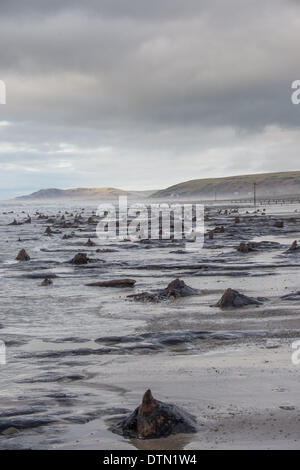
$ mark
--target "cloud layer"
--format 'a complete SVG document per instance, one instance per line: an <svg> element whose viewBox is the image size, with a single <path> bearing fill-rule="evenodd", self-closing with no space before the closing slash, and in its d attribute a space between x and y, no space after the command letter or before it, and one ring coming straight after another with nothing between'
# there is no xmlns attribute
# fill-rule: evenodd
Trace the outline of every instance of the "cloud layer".
<svg viewBox="0 0 300 470"><path fill-rule="evenodd" d="M291 82L299 78L298 51L300 24L300 7L298 1L284 0L229 0L225 2L214 0L164 0L147 2L142 0L89 0L85 2L63 0L49 2L38 0L20 2L2 0L0 8L0 79L7 83L7 105L0 105L0 138L1 198L45 187L118 186L127 189L160 188L188 179L253 172L299 169L297 153L300 145L300 107L291 104Z"/></svg>

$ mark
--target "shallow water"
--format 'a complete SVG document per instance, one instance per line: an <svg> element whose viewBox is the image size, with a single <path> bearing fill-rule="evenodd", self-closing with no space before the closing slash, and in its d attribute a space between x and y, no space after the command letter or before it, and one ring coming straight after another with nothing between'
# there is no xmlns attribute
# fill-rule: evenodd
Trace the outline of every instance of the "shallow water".
<svg viewBox="0 0 300 470"><path fill-rule="evenodd" d="M234 225L234 214L227 216L217 214L217 207L211 208L206 229L222 223L226 229L224 234L216 234L213 241L206 240L203 249L197 243L178 244L106 243L104 248L111 248L116 251L96 253L100 245L89 247L83 246L89 237L96 243L95 224L87 224L87 219L97 207L92 203L47 204L2 203L0 218L0 338L6 343L7 365L0 365L0 433L12 427L19 432L0 436L0 448L48 448L59 447L78 448L137 448L180 449L197 442L196 436L175 436L149 443L124 439L108 431L110 421L136 407L145 389L154 385L149 382L146 364L157 365L154 395L167 402L169 397L198 418L199 426L212 426L208 421L203 423L197 398L201 388L196 381L189 383L193 393L186 394L184 388L173 389L172 380L181 376L183 385L189 374L188 368L180 366L182 359L222 354L252 343L258 348L270 341L284 341L300 337L300 309L296 302L281 301L280 296L299 289L300 254L288 255L283 252L299 236L300 220L295 212L296 206L267 208L267 216L258 215L251 220ZM199 295L156 303L142 303L129 300L126 295L164 287L178 276L190 286L199 290ZM228 286L251 296L262 296L270 299L261 306L223 311L214 306ZM106 288L85 286L90 282L131 277L137 281L134 288ZM235 249L242 240L278 242L278 246L245 254L238 253ZM82 223L75 228L60 228L60 217L65 211L82 214ZM75 267L69 262L78 251L85 251L94 263ZM297 217L296 222L286 222L283 229L275 229L269 219L269 213L274 217ZM49 223L35 215L37 211L55 219L54 229L60 232L48 237L44 232ZM14 259L21 248L25 248L32 260L20 263ZM24 221L28 213L32 218L32 224L9 225L13 220ZM40 287L41 280L52 275L53 286ZM166 388L164 367L171 362L173 372L169 374ZM249 219L253 214L245 215L247 208L241 208L240 213ZM63 235L73 233L73 238L62 239ZM75 219L66 213L66 221Z"/></svg>

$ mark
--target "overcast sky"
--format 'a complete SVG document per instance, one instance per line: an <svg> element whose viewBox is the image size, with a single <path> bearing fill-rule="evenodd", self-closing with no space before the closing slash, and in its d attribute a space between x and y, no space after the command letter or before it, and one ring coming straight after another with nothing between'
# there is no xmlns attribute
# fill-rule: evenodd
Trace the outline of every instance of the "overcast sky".
<svg viewBox="0 0 300 470"><path fill-rule="evenodd" d="M291 103L291 83L300 77L299 57L300 37L300 2L295 0L79 0L0 0L0 77L7 85L7 104L0 107L0 199L51 187L120 187L124 189L159 189L190 179L260 172L300 169L300 107Z"/></svg>

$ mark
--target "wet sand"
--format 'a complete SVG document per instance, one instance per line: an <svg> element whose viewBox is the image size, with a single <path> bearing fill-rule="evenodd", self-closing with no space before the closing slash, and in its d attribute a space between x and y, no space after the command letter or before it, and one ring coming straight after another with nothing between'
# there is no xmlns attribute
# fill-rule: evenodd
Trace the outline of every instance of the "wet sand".
<svg viewBox="0 0 300 470"><path fill-rule="evenodd" d="M300 301L281 299L283 295L300 290L299 281L300 253L286 253L292 242L299 239L300 224L299 205L267 207L267 215L260 213L253 214L253 208L239 208L240 223L235 222L236 212L224 214L225 207L213 207L207 212L206 231L224 224L224 233L215 232L213 241L206 236L204 250L199 250L197 243L175 244L111 243L104 247L84 245L90 237L96 244L95 223L87 223L94 207L79 208L39 205L38 210L48 216L42 219L36 213L36 207L2 207L0 224L1 238L0 280L1 286L0 339L5 341L7 348L7 364L0 367L1 384L0 403L0 448L117 449L298 448L300 422L298 396L299 366L292 365L292 341L300 339ZM141 440L124 438L110 431L110 425L138 405L145 390L150 387L159 400L175 403L198 418L197 434L176 435L161 439ZM193 288L199 290L199 295L158 302L134 302L126 297L130 294L164 288L169 282L178 277ZM221 309L214 306L228 286L248 296L268 298L262 304L232 309ZM135 287L90 287L85 284L123 278L136 279ZM75 254L84 250L93 261L87 265L75 266L69 263ZM236 249L241 241L258 243L255 251L240 254ZM25 248L31 258L29 262L18 262L14 259L21 248ZM14 218L22 222L29 212L32 224L9 226ZM42 288L39 284L46 277L51 277L53 284ZM81 222L73 224L74 212L83 214ZM44 232L49 223L55 233L48 237ZM274 223L284 219L284 227L278 228ZM61 215L66 209L69 213L61 221ZM14 428L14 433L6 434L8 428ZM71 239L62 237L73 232ZM73 227L66 226L71 219Z"/></svg>
<svg viewBox="0 0 300 470"><path fill-rule="evenodd" d="M171 357L167 355L163 357L143 357L133 363L119 359L114 365L113 383L124 386L127 391L120 401L124 406L134 407L138 402L146 384L159 391L162 396L169 401L177 403L197 416L199 429L197 434L171 436L163 439L143 440L127 440L115 435L115 442L111 443L111 437L99 419L84 426L83 436L78 441L72 432L66 435L67 442L54 448L78 448L93 449L97 448L128 449L133 446L139 449L149 450L176 449L226 449L231 448L254 449L299 449L300 411L298 393L299 375L290 361L291 350L289 343L284 344L280 340L280 345L277 349L270 348L266 342L258 347L248 343L237 347L224 347L212 353Z"/></svg>

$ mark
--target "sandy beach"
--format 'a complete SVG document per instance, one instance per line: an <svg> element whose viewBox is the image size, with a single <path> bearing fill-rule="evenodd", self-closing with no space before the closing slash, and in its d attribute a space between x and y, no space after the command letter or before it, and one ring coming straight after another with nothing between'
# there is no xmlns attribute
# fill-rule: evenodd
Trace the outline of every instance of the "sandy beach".
<svg viewBox="0 0 300 470"><path fill-rule="evenodd" d="M0 339L6 343L7 364L1 366L0 418L0 448L5 449L223 449L298 448L300 422L298 392L299 367L292 362L292 343L300 338L300 303L284 296L298 291L299 250L287 251L298 235L300 227L299 205L262 206L257 213L250 207L211 206L206 212L205 241L202 249L196 243L136 242L112 242L99 246L95 232L97 220L91 205L83 207L39 206L2 207L1 236L1 289ZM148 387L160 401L176 404L197 419L197 432L147 440L123 437L111 431L113 424L135 408ZM197 291L197 295L154 302L139 302L126 296L146 291L154 292L177 278ZM220 308L215 305L229 287L252 299L261 299L257 304L236 308ZM135 279L134 287L91 287L86 284L124 278ZM76 266L69 261L83 250L92 262ZM14 260L20 248L26 248L31 260L25 262ZM237 250L242 241L255 249L245 253ZM45 277L53 280L51 285L40 286ZM29 213L32 223L23 223ZM15 218L21 225L9 225ZM45 232L49 225L52 233L49 237ZM283 227L276 227L277 221L283 221ZM92 247L86 245L88 239L93 241ZM213 240L208 234L214 230Z"/></svg>

